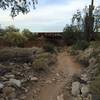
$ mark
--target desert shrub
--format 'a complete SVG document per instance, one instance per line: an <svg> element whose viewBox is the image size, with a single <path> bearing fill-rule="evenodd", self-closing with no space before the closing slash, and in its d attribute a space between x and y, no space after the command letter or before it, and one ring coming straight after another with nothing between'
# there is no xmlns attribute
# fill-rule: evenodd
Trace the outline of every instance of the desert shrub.
<svg viewBox="0 0 100 100"><path fill-rule="evenodd" d="M100 32L97 32L96 35L96 40L99 40L100 42Z"/></svg>
<svg viewBox="0 0 100 100"><path fill-rule="evenodd" d="M100 73L100 62L95 65L96 70L93 77L97 77Z"/></svg>
<svg viewBox="0 0 100 100"><path fill-rule="evenodd" d="M83 50L89 47L89 42L85 40L80 40L82 41L77 41L76 44L73 45L73 49L76 50Z"/></svg>
<svg viewBox="0 0 100 100"><path fill-rule="evenodd" d="M54 53L55 52L55 48L54 44L49 43L45 43L47 44L44 44L43 49L47 52Z"/></svg>
<svg viewBox="0 0 100 100"><path fill-rule="evenodd" d="M73 49L73 47L71 46L67 48L67 52L71 54L69 55L78 55L79 51L78 53L78 50Z"/></svg>
<svg viewBox="0 0 100 100"><path fill-rule="evenodd" d="M17 32L7 32L4 36L4 38L9 45L11 46L22 47L25 41L27 40L21 33Z"/></svg>
<svg viewBox="0 0 100 100"><path fill-rule="evenodd" d="M38 35L37 37L37 34L32 32L28 29L24 29L22 32L23 36L24 36L28 39L30 40L34 40L33 41L37 39Z"/></svg>
<svg viewBox="0 0 100 100"><path fill-rule="evenodd" d="M37 55L35 60L33 60L32 66L34 70L38 71L41 70L47 70L50 66L56 62L56 57L52 55L49 53L41 53L43 54L39 54Z"/></svg>
<svg viewBox="0 0 100 100"><path fill-rule="evenodd" d="M47 59L39 58L40 59L36 59L33 63L32 66L33 66L35 70L44 70L48 68Z"/></svg>
<svg viewBox="0 0 100 100"><path fill-rule="evenodd" d="M90 84L90 89L92 93L96 95L100 95L100 73Z"/></svg>
<svg viewBox="0 0 100 100"><path fill-rule="evenodd" d="M89 48L85 49L85 50L80 52L78 56L77 54L77 60L82 64L86 66L90 65L89 64L89 61L90 57L93 52L93 48Z"/></svg>
<svg viewBox="0 0 100 100"><path fill-rule="evenodd" d="M95 57L97 60L97 62L100 62L100 41L93 41L95 42L91 42L90 48L91 47L94 49L93 52L90 57Z"/></svg>
<svg viewBox="0 0 100 100"><path fill-rule="evenodd" d="M90 43L90 47L95 48L100 48L100 41L91 41Z"/></svg>
<svg viewBox="0 0 100 100"><path fill-rule="evenodd" d="M32 60L31 56L33 51L35 50L36 51L40 51L40 49L38 48L3 48L5 49L0 49L0 62L10 62L8 61L12 62L16 62L19 63L17 62L24 63L31 62L31 58Z"/></svg>

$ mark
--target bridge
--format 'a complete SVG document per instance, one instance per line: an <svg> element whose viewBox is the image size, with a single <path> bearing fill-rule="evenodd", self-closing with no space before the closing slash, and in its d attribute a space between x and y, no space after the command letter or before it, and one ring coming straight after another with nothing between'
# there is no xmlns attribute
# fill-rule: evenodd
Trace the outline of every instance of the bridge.
<svg viewBox="0 0 100 100"><path fill-rule="evenodd" d="M62 32L39 32L37 33L38 37L48 38L55 39L62 39Z"/></svg>

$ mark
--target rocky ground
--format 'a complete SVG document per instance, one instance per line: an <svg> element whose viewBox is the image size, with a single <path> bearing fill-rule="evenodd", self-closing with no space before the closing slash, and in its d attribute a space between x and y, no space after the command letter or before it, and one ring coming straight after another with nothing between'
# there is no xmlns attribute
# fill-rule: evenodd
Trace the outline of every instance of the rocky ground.
<svg viewBox="0 0 100 100"><path fill-rule="evenodd" d="M76 80L72 82L72 93L74 100L100 100L100 75L99 77L100 73L100 41L95 41L91 42L89 47L87 49L83 50L75 50L73 51L70 47L68 51L73 54L75 54L77 61L83 65L84 69L83 69L81 74L80 77L74 76L74 78L72 79Z"/></svg>
<svg viewBox="0 0 100 100"><path fill-rule="evenodd" d="M54 56L48 56L46 55L48 54L43 54L44 52L39 49L38 51L36 48L38 57L35 59L39 59L32 62L37 61L35 62L39 61L39 65L40 64L43 64L46 68L49 67L48 70L44 70L44 67L41 71L41 66L38 66L38 72L37 69L32 65L35 65L31 62L29 62L30 60L28 59L27 58L31 58L30 56L26 57L25 55L26 55L25 51L21 52L19 57L19 53L18 51L20 51L17 47L17 53L16 50L15 48L12 52L11 50L8 57L7 52L7 50L2 50L0 51L1 55L4 54L2 55L4 56L0 56L1 61L0 66L0 100L71 100L73 99L71 94L75 95L76 90L73 87L74 86L78 84L77 82L72 83L72 76L74 75L79 76L81 71L81 66L80 64L75 62L75 59L68 54L67 53L65 50L57 55L56 54L57 60L53 60L55 59ZM44 62L43 57L47 63L41 63L40 63L41 59L42 59L42 62ZM34 49L31 50L31 52L29 49L27 54L30 52L32 53ZM5 57L6 59L4 62L4 58L2 62L2 57ZM22 60L25 59L23 63L21 63L21 59ZM15 52L14 55L13 56L13 52ZM40 55L42 52L42 56L40 56ZM27 62L26 63L26 58L27 60ZM38 65L37 63L34 64ZM71 93L71 89L72 91L72 94ZM20 55L23 54L23 56ZM20 59L20 60L17 59L21 58ZM9 57L12 56L11 58ZM55 61L56 63L53 62ZM53 63L52 65L50 64ZM17 54L17 58L16 56ZM45 57L43 56L45 55ZM72 85L72 89L71 88ZM8 59L9 58L11 59ZM50 66L47 66L48 65Z"/></svg>

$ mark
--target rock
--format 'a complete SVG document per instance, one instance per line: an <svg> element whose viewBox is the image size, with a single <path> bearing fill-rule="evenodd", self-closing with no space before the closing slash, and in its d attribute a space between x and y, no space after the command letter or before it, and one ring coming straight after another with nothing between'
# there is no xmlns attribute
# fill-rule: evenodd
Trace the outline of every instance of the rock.
<svg viewBox="0 0 100 100"><path fill-rule="evenodd" d="M6 74L5 77L10 79L11 78L15 78L15 75L11 74Z"/></svg>
<svg viewBox="0 0 100 100"><path fill-rule="evenodd" d="M64 100L64 97L62 93L61 95L57 96L57 100Z"/></svg>
<svg viewBox="0 0 100 100"><path fill-rule="evenodd" d="M0 88L1 90L4 86L1 82L0 84Z"/></svg>
<svg viewBox="0 0 100 100"><path fill-rule="evenodd" d="M24 95L23 94L20 98L21 100L25 100L26 96Z"/></svg>
<svg viewBox="0 0 100 100"><path fill-rule="evenodd" d="M53 83L52 82L51 80L48 80L44 83L49 84Z"/></svg>
<svg viewBox="0 0 100 100"><path fill-rule="evenodd" d="M31 77L30 80L33 81L38 81L38 78L36 77Z"/></svg>
<svg viewBox="0 0 100 100"><path fill-rule="evenodd" d="M85 97L88 95L89 91L89 87L87 85L83 85L81 89L82 96Z"/></svg>
<svg viewBox="0 0 100 100"><path fill-rule="evenodd" d="M72 95L75 96L79 95L80 93L80 82L76 81L77 82L73 82L72 85Z"/></svg>
<svg viewBox="0 0 100 100"><path fill-rule="evenodd" d="M10 83L13 85L16 85L17 87L21 87L21 81L16 79L10 79Z"/></svg>
<svg viewBox="0 0 100 100"><path fill-rule="evenodd" d="M81 80L88 82L87 81L89 80L87 74L82 74L81 76Z"/></svg>
<svg viewBox="0 0 100 100"><path fill-rule="evenodd" d="M10 62L9 65L11 65L11 66L15 64Z"/></svg>
<svg viewBox="0 0 100 100"><path fill-rule="evenodd" d="M56 76L59 77L61 75L58 73L56 73Z"/></svg>

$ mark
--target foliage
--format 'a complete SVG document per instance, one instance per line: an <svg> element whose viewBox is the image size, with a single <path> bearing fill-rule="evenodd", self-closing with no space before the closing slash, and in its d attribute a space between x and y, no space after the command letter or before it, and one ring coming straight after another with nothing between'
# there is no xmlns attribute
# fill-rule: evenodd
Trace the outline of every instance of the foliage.
<svg viewBox="0 0 100 100"><path fill-rule="evenodd" d="M12 46L23 46L23 42L24 43L26 39L21 33L17 32L7 32L4 36L4 38L9 45Z"/></svg>
<svg viewBox="0 0 100 100"><path fill-rule="evenodd" d="M82 38L82 35L79 30L75 27L74 28L71 24L71 26L67 26L64 28L63 37L67 44L70 44L68 45L75 43Z"/></svg>
<svg viewBox="0 0 100 100"><path fill-rule="evenodd" d="M36 33L32 33L29 29L25 29L22 31L23 37L24 35L27 39L32 40L38 39L37 38L37 34Z"/></svg>
<svg viewBox="0 0 100 100"><path fill-rule="evenodd" d="M12 25L11 25L7 27L6 26L5 32L19 32L19 29Z"/></svg>
<svg viewBox="0 0 100 100"><path fill-rule="evenodd" d="M7 32L3 29L0 29L0 36L4 36L6 33Z"/></svg>
<svg viewBox="0 0 100 100"><path fill-rule="evenodd" d="M73 49L76 50L83 50L89 47L89 42L85 40L80 40L82 41L77 41L77 43L73 45Z"/></svg>
<svg viewBox="0 0 100 100"><path fill-rule="evenodd" d="M33 60L32 66L34 70L38 70L36 71L43 70L47 70L50 66L51 65L55 63L56 62L56 58L52 55L49 53L43 53L38 55L37 55L35 60Z"/></svg>
<svg viewBox="0 0 100 100"><path fill-rule="evenodd" d="M98 41L99 40L100 42L100 32L97 32L95 35L95 40Z"/></svg>
<svg viewBox="0 0 100 100"><path fill-rule="evenodd" d="M83 18L81 12L82 11L77 10L77 12L73 15L72 20L72 25L77 27L77 30L82 31L83 27ZM75 24L76 24L76 25L75 26Z"/></svg>
<svg viewBox="0 0 100 100"><path fill-rule="evenodd" d="M100 26L100 6L96 7L96 8L94 12L95 21L94 24L95 26L94 31L99 32Z"/></svg>
<svg viewBox="0 0 100 100"><path fill-rule="evenodd" d="M13 47L11 48L6 48L0 49L0 62L10 62L23 63L28 63L32 61L32 56L31 58L33 51L40 52L41 52L40 48L34 48L36 47L32 48L17 48L19 47L15 48Z"/></svg>
<svg viewBox="0 0 100 100"><path fill-rule="evenodd" d="M10 7L11 11L11 16L13 17L17 16L20 12L24 14L28 13L30 10L30 6L36 7L35 6L35 5L37 2L37 0L0 0L0 8L4 10L9 9Z"/></svg>
<svg viewBox="0 0 100 100"><path fill-rule="evenodd" d="M44 43L43 49L47 52L54 53L55 51L55 46L54 45L50 43L46 43L45 45Z"/></svg>
<svg viewBox="0 0 100 100"><path fill-rule="evenodd" d="M99 75L95 78L96 79L92 81L90 85L90 89L92 93L96 95L100 95L100 75Z"/></svg>

